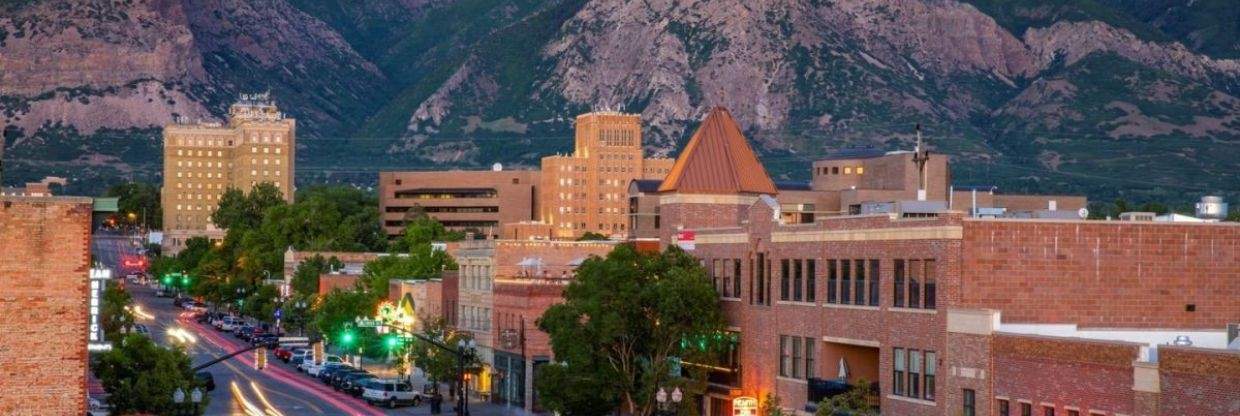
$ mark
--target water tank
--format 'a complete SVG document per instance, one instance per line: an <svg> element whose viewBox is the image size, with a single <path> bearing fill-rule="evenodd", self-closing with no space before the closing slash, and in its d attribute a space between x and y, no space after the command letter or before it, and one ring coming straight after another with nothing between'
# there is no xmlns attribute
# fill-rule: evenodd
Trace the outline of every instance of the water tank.
<svg viewBox="0 0 1240 416"><path fill-rule="evenodd" d="M1228 204L1223 201L1222 197L1216 196L1203 196L1200 202L1196 204L1196 216L1203 219L1221 220L1227 217L1228 213Z"/></svg>

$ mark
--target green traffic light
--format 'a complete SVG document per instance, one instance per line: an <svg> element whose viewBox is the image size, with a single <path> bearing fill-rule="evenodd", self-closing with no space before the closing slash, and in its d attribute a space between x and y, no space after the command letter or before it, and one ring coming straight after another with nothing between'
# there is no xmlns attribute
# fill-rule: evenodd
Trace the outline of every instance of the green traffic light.
<svg viewBox="0 0 1240 416"><path fill-rule="evenodd" d="M385 344L386 348L391 349L397 348L400 344L400 340L395 336L390 336L385 339Z"/></svg>
<svg viewBox="0 0 1240 416"><path fill-rule="evenodd" d="M354 335L351 331L347 331L342 334L341 339L342 344L352 344L354 340Z"/></svg>
<svg viewBox="0 0 1240 416"><path fill-rule="evenodd" d="M183 276L181 280L183 285L189 285L190 281L190 278L187 276Z"/></svg>

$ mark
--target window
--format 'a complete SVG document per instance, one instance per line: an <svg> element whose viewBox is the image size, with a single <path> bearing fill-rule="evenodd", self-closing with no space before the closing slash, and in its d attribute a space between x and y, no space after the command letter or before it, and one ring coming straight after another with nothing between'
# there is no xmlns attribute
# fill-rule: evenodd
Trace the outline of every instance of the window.
<svg viewBox="0 0 1240 416"><path fill-rule="evenodd" d="M976 416L976 395L974 390L970 389L963 389L963 410L962 414L965 416Z"/></svg>
<svg viewBox="0 0 1240 416"><path fill-rule="evenodd" d="M915 350L908 350L908 373L909 377L908 384L908 397L921 398L920 381L922 362L922 352Z"/></svg>
<svg viewBox="0 0 1240 416"><path fill-rule="evenodd" d="M894 307L904 307L904 277L905 267L904 260L898 259L894 261L894 269L893 273L894 281L894 288L893 303Z"/></svg>
<svg viewBox="0 0 1240 416"><path fill-rule="evenodd" d="M925 266L924 283L925 298L923 304L926 309L936 309L936 292L935 269L936 262L932 259L927 259L923 262Z"/></svg>
<svg viewBox="0 0 1240 416"><path fill-rule="evenodd" d="M852 168L850 167L845 167L844 170L844 174L849 175L847 174L852 174Z"/></svg>
<svg viewBox="0 0 1240 416"><path fill-rule="evenodd" d="M1078 410L1070 409L1067 410L1067 415L1070 416L1079 416L1080 414Z"/></svg>
<svg viewBox="0 0 1240 416"><path fill-rule="evenodd" d="M1032 407L1031 403L1020 403L1021 411L1021 416L1032 416Z"/></svg>
<svg viewBox="0 0 1240 416"><path fill-rule="evenodd" d="M925 354L924 390L924 394L923 398L926 400L933 401L935 400L935 392L936 382L935 378L937 370L937 354L928 350Z"/></svg>
<svg viewBox="0 0 1240 416"><path fill-rule="evenodd" d="M859 259L854 261L856 277L855 282L855 305L865 305L865 293L867 292L865 284L865 267L866 261Z"/></svg>
<svg viewBox="0 0 1240 416"><path fill-rule="evenodd" d="M816 301L816 259L806 259L804 271L806 288L805 291L805 301L812 303Z"/></svg>
<svg viewBox="0 0 1240 416"><path fill-rule="evenodd" d="M831 167L831 173L837 175L839 174L839 168L838 166L836 167Z"/></svg>
<svg viewBox="0 0 1240 416"><path fill-rule="evenodd" d="M998 400L997 404L998 408L999 416L1010 416L1010 404L1008 400Z"/></svg>
<svg viewBox="0 0 1240 416"><path fill-rule="evenodd" d="M840 260L841 264L840 265L841 272L840 303L846 304L851 303L850 289L851 283L851 261L846 259L844 260Z"/></svg>
<svg viewBox="0 0 1240 416"><path fill-rule="evenodd" d="M864 168L862 167L857 167L856 170L856 174L858 174L859 175L864 173Z"/></svg>
<svg viewBox="0 0 1240 416"><path fill-rule="evenodd" d="M732 283L733 287L732 296L739 299L741 296L741 287L742 265L741 259L733 259L734 269L732 275Z"/></svg>
<svg viewBox="0 0 1240 416"><path fill-rule="evenodd" d="M802 375L802 362L803 358L802 353L802 338L798 337L792 337L792 360L791 377L800 379Z"/></svg>
<svg viewBox="0 0 1240 416"><path fill-rule="evenodd" d="M788 336L781 335L779 339L780 359L780 365L779 372L780 376L787 377L789 372L790 360Z"/></svg>
<svg viewBox="0 0 1240 416"><path fill-rule="evenodd" d="M920 284L918 279L920 275L920 270L922 265L919 260L908 260L908 266L908 307L913 308L920 308Z"/></svg>
<svg viewBox="0 0 1240 416"><path fill-rule="evenodd" d="M814 359L815 341L813 337L804 337L805 346L804 350L805 354L805 368L804 375L806 379L815 377L814 366L815 361Z"/></svg>
<svg viewBox="0 0 1240 416"><path fill-rule="evenodd" d="M792 300L800 302L804 300L803 271L803 260L797 259L792 261L792 285L793 289Z"/></svg>
<svg viewBox="0 0 1240 416"><path fill-rule="evenodd" d="M879 306L880 276L880 262L876 259L871 259L869 262L869 273L870 285L869 306Z"/></svg>
<svg viewBox="0 0 1240 416"><path fill-rule="evenodd" d="M833 259L828 259L827 262L827 303L835 303L837 300L837 262Z"/></svg>
<svg viewBox="0 0 1240 416"><path fill-rule="evenodd" d="M1051 406L1044 406L1044 416L1055 416L1055 408Z"/></svg>
<svg viewBox="0 0 1240 416"><path fill-rule="evenodd" d="M789 300L790 296L790 259L781 259L780 300L785 301Z"/></svg>
<svg viewBox="0 0 1240 416"><path fill-rule="evenodd" d="M893 385L893 393L896 395L904 395L904 390L906 362L906 357L905 350L901 348L894 348Z"/></svg>

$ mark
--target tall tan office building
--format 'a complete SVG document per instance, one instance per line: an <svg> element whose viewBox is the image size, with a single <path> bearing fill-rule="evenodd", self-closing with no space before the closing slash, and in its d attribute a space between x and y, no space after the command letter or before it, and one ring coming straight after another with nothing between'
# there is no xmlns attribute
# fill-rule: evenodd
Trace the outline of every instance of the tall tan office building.
<svg viewBox="0 0 1240 416"><path fill-rule="evenodd" d="M642 148L640 115L614 112L593 112L580 115L576 118L575 149L572 155L547 156L542 159L542 185L540 191L541 221L553 226L558 237L576 237L588 232L624 236L628 235L628 185L634 179L663 179L675 161L668 158L644 158Z"/></svg>
<svg viewBox="0 0 1240 416"><path fill-rule="evenodd" d="M162 195L165 235L164 250L175 253L183 247L186 239L196 236L221 238L224 231L215 228L210 219L211 213L217 208L219 199L228 188L236 188L247 192L259 183L270 182L281 190L288 201L292 201L294 192L295 120L284 116L267 94L243 95L240 101L230 106L227 123L179 122L164 127L164 180Z"/></svg>

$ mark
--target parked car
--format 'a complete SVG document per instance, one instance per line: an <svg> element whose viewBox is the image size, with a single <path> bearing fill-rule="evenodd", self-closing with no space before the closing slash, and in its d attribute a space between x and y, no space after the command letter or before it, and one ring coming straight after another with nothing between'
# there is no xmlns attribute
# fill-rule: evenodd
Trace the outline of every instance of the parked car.
<svg viewBox="0 0 1240 416"><path fill-rule="evenodd" d="M357 372L346 376L340 389L352 396L357 397L361 395L365 385L372 381L379 380L375 375L365 372Z"/></svg>
<svg viewBox="0 0 1240 416"><path fill-rule="evenodd" d="M328 384L332 386L334 390L342 390L344 386L343 384L347 377L358 374L368 373L365 369L359 369L351 368L347 370L341 370L333 372L329 377Z"/></svg>
<svg viewBox="0 0 1240 416"><path fill-rule="evenodd" d="M213 314L203 312L205 313L198 314L195 318L195 322L202 324L207 324L212 322L214 318Z"/></svg>
<svg viewBox="0 0 1240 416"><path fill-rule="evenodd" d="M215 383L213 375L209 372L205 371L200 371L195 374L195 378L208 392L215 390Z"/></svg>
<svg viewBox="0 0 1240 416"><path fill-rule="evenodd" d="M311 356L312 352L308 349L298 349L293 352L287 362L291 363L295 367L297 371L302 371L301 364L305 361Z"/></svg>
<svg viewBox="0 0 1240 416"><path fill-rule="evenodd" d="M301 370L312 376L316 376L325 366L332 365L342 365L343 361L339 356L333 355L328 355L324 358L322 363L316 363L311 360L304 360L300 366Z"/></svg>
<svg viewBox="0 0 1240 416"><path fill-rule="evenodd" d="M411 384L407 382L395 380L374 380L365 385L362 395L363 400L373 405L383 404L391 408L407 404L416 406L420 404L423 399L422 393L415 390Z"/></svg>
<svg viewBox="0 0 1240 416"><path fill-rule="evenodd" d="M204 303L196 301L186 303L186 309L195 312L207 312L207 307Z"/></svg>
<svg viewBox="0 0 1240 416"><path fill-rule="evenodd" d="M273 356L282 361L287 363L291 357L293 353L297 348L280 345L281 346L276 346L272 352Z"/></svg>
<svg viewBox="0 0 1240 416"><path fill-rule="evenodd" d="M238 338L243 340L247 340L250 334L254 331L254 327L248 324L242 324L234 329L233 334Z"/></svg>
<svg viewBox="0 0 1240 416"><path fill-rule="evenodd" d="M220 331L231 332L236 330L241 324L241 320L232 316L228 316L221 319L220 323L217 327Z"/></svg>
<svg viewBox="0 0 1240 416"><path fill-rule="evenodd" d="M265 333L251 336L249 340L251 344L256 346L260 345L264 346L268 348L277 348L279 344L279 337L273 334Z"/></svg>
<svg viewBox="0 0 1240 416"><path fill-rule="evenodd" d="M341 363L345 365L328 367L315 374L316 378L325 384L329 384L333 375L338 372L352 371L354 368L347 363Z"/></svg>
<svg viewBox="0 0 1240 416"><path fill-rule="evenodd" d="M142 324L135 324L133 328L134 333L140 334L145 336L150 337L150 333L149 329L146 325Z"/></svg>

